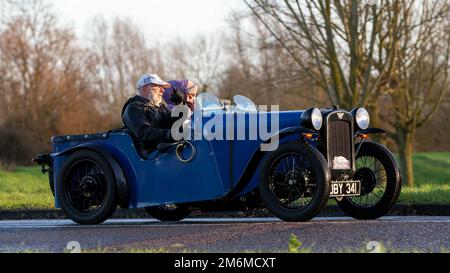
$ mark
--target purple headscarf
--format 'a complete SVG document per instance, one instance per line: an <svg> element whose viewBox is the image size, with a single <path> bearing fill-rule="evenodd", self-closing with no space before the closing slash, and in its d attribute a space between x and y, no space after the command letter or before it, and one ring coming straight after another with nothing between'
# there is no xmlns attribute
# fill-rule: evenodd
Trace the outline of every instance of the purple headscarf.
<svg viewBox="0 0 450 273"><path fill-rule="evenodd" d="M185 96L186 97L189 91L188 86L189 88L189 80L173 80L171 81L167 82L171 84L171 88L165 89L165 91L163 97L164 101L167 103L169 111L170 110L172 110L175 106L173 102L171 100L173 90L176 89L182 92ZM192 111L193 105L188 105L191 109Z"/></svg>

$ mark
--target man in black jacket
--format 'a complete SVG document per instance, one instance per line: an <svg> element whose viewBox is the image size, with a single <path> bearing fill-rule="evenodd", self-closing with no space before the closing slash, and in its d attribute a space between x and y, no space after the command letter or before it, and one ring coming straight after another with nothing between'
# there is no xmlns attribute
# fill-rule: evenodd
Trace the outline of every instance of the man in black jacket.
<svg viewBox="0 0 450 273"><path fill-rule="evenodd" d="M162 80L158 75L152 74L146 74L141 77L137 84L138 95L128 100L123 109L122 115L122 119L125 126L130 132L134 140L138 147L137 148L141 154L145 155L154 150L159 143L170 143L174 141L171 135L171 128L174 121L171 116L170 112L163 101L164 88L170 88L170 84Z"/></svg>

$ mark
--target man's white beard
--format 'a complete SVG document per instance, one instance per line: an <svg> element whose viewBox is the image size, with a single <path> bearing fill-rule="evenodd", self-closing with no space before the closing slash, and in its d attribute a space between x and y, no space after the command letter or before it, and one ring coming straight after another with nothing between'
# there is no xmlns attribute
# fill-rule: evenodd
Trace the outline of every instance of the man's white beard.
<svg viewBox="0 0 450 273"><path fill-rule="evenodd" d="M154 105L159 107L161 105L162 101L162 97L158 95L153 93L154 92L151 92L148 99L149 99L150 103Z"/></svg>

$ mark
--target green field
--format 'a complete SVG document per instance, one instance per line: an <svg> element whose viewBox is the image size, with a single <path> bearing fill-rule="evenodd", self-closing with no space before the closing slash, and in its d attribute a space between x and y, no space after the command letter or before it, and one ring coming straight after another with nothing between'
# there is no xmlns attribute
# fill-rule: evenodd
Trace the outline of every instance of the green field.
<svg viewBox="0 0 450 273"><path fill-rule="evenodd" d="M450 153L423 153L415 155L414 159L416 186L415 188L410 188L404 187L399 202L405 204L450 204ZM53 208L53 197L50 191L47 176L41 175L39 167L22 167L13 172L0 171L0 209L44 209Z"/></svg>
<svg viewBox="0 0 450 273"><path fill-rule="evenodd" d="M53 208L53 198L48 181L48 176L43 175L40 171L40 167L20 167L22 168L17 168L15 172L10 172L0 171L0 209L30 209Z"/></svg>
<svg viewBox="0 0 450 273"><path fill-rule="evenodd" d="M406 204L450 204L450 153L422 153L414 155L414 168L415 172L414 174L416 187L413 188L403 187L402 194L399 202Z"/></svg>

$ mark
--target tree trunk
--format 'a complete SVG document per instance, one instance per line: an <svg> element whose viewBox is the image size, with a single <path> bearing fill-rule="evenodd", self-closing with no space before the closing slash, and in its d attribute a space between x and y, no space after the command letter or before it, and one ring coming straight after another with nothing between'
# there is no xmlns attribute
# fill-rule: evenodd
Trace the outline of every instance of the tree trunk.
<svg viewBox="0 0 450 273"><path fill-rule="evenodd" d="M400 166L403 179L403 183L407 182L405 183L410 187L414 187L414 183L413 160L413 139L414 133L405 129L398 129L397 143L399 148Z"/></svg>

